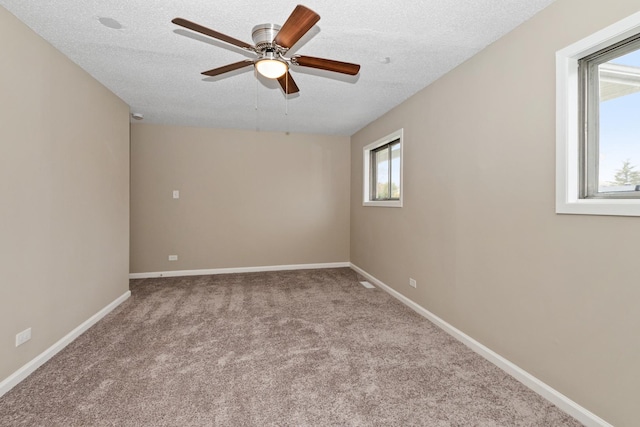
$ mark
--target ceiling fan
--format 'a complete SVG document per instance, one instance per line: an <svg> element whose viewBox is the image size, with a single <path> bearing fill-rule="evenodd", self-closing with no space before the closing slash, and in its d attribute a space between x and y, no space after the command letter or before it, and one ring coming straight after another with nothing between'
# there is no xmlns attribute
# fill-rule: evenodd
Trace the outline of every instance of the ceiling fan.
<svg viewBox="0 0 640 427"><path fill-rule="evenodd" d="M255 26L252 31L252 36L255 46L249 44L182 18L176 18L171 21L177 25L217 39L257 54L257 58L253 60L248 59L200 73L207 76L215 76L253 65L258 73L268 78L277 80L286 94L299 93L299 89L289 72L290 65L314 68L350 75L357 75L361 66L356 64L308 56L296 55L289 57L285 56L289 49L320 20L320 15L302 5L298 4L282 27L274 24L263 24Z"/></svg>

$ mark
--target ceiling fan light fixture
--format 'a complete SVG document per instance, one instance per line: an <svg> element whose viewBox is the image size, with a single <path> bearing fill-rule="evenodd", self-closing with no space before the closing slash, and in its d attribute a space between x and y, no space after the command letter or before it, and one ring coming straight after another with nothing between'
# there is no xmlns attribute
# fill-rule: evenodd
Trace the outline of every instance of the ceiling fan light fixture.
<svg viewBox="0 0 640 427"><path fill-rule="evenodd" d="M288 64L284 60L280 59L276 53L267 51L269 52L265 52L264 56L255 63L256 70L262 75L267 78L272 79L276 79L282 76L287 72L288 68Z"/></svg>

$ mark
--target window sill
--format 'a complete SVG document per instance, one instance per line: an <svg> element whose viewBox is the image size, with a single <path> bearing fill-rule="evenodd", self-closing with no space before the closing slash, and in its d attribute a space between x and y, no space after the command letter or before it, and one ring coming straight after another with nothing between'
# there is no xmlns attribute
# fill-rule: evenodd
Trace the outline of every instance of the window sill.
<svg viewBox="0 0 640 427"><path fill-rule="evenodd" d="M402 201L400 200L397 200L393 201L367 201L363 202L363 206L368 207L374 206L381 207L392 207L401 208L402 206Z"/></svg>
<svg viewBox="0 0 640 427"><path fill-rule="evenodd" d="M636 199L581 199L567 202L558 200L556 206L556 213L561 214L603 215L620 216L640 216L640 200Z"/></svg>

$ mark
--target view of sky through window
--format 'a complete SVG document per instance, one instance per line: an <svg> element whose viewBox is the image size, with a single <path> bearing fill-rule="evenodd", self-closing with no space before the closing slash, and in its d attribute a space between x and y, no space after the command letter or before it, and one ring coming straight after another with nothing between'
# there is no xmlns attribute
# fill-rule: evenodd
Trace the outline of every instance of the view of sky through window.
<svg viewBox="0 0 640 427"><path fill-rule="evenodd" d="M605 99L600 103L599 120L600 129L599 142L599 183L600 191L633 191L636 177L640 180L640 49L614 59L600 66L601 82L601 97L603 90L603 85L607 84L602 70L610 64L637 68L626 75L631 77L623 77L622 83L616 83L620 92L609 99ZM622 184L623 177L630 178L626 186ZM628 84L623 83L628 78ZM624 69L621 75L625 74Z"/></svg>

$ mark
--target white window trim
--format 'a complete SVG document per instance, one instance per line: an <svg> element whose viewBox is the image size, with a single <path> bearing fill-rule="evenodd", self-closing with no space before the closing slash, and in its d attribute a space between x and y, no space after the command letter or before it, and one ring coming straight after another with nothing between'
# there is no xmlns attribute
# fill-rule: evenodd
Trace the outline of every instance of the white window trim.
<svg viewBox="0 0 640 427"><path fill-rule="evenodd" d="M556 53L556 213L565 214L640 216L640 199L580 199L579 194L579 90L578 60L597 51L634 35L640 33L640 11L561 50Z"/></svg>
<svg viewBox="0 0 640 427"><path fill-rule="evenodd" d="M363 150L363 206L394 207L403 207L403 201L404 187L403 180L403 169L404 165L403 154L404 150L403 145L403 130L402 128L364 147ZM398 139L400 140L400 196L399 200L393 200L375 201L370 200L370 166L371 151L381 146Z"/></svg>

